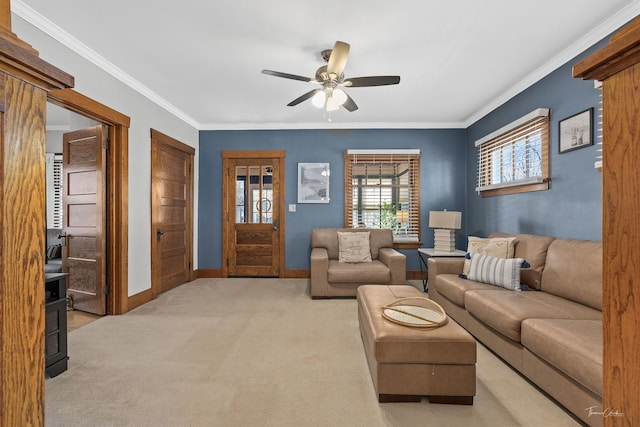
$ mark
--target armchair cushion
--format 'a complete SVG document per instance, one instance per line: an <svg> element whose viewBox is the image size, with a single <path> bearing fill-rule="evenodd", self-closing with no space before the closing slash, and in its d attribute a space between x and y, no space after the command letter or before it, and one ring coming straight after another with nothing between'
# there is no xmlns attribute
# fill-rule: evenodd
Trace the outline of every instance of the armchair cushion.
<svg viewBox="0 0 640 427"><path fill-rule="evenodd" d="M370 232L337 232L339 244L339 262L344 263L353 263L372 262L369 239L370 237Z"/></svg>

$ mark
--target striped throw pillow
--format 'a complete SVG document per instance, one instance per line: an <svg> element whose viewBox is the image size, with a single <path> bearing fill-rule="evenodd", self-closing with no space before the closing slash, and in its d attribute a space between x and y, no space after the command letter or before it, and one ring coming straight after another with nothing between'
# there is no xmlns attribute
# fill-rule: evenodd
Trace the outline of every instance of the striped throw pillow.
<svg viewBox="0 0 640 427"><path fill-rule="evenodd" d="M475 253L471 255L471 264L468 279L493 285L500 286L513 291L520 291L520 273L522 268L526 268L530 265L522 258L501 258Z"/></svg>

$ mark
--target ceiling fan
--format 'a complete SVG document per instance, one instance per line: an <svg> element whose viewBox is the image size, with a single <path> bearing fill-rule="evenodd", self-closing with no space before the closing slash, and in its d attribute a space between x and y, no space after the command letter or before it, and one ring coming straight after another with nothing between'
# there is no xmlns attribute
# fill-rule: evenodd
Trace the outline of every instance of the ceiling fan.
<svg viewBox="0 0 640 427"><path fill-rule="evenodd" d="M350 44L340 41L336 41L333 49L324 50L320 53L327 64L318 68L315 74L315 79L298 75L263 69L261 72L268 75L318 84L323 87L311 90L290 102L287 106L294 106L311 98L314 105L327 111L337 111L341 105L351 113L359 108L353 100L342 88L379 86L399 84L400 76L375 76L348 78L344 78L344 68L349 54Z"/></svg>

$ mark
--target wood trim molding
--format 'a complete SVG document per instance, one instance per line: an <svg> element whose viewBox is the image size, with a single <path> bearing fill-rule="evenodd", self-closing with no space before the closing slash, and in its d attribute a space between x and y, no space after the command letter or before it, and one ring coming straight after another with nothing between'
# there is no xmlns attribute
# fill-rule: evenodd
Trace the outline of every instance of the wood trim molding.
<svg viewBox="0 0 640 427"><path fill-rule="evenodd" d="M221 155L223 159L228 158L240 159L245 158L286 158L286 150L257 151L242 151L222 151Z"/></svg>
<svg viewBox="0 0 640 427"><path fill-rule="evenodd" d="M610 43L599 51L588 57L573 67L573 77L578 77L585 80L594 79L602 81L626 69L640 61L640 17L638 17L610 38Z"/></svg>
<svg viewBox="0 0 640 427"><path fill-rule="evenodd" d="M221 269L199 269L198 268L197 273L198 278L222 278L223 274Z"/></svg>
<svg viewBox="0 0 640 427"><path fill-rule="evenodd" d="M423 280L423 274L421 271L417 270L409 270L406 272L406 276L407 280Z"/></svg>
<svg viewBox="0 0 640 427"><path fill-rule="evenodd" d="M108 314L122 314L128 311L128 178L129 174L128 141L130 118L106 106L71 89L51 90L47 96L47 100L55 104L100 122L110 125L109 135L110 145L107 153L109 170L107 174L108 184L107 204L108 208L107 230L109 236L107 246L108 257L107 274L110 285L110 291L107 304Z"/></svg>
<svg viewBox="0 0 640 427"><path fill-rule="evenodd" d="M550 183L551 179L547 178L545 182L508 187L482 191L481 194L482 198L489 197L500 196L505 195L548 190L550 187Z"/></svg>
<svg viewBox="0 0 640 427"><path fill-rule="evenodd" d="M127 304L128 310L132 310L149 302L155 298L152 291L150 288L134 295L128 297L128 302Z"/></svg>
<svg viewBox="0 0 640 427"><path fill-rule="evenodd" d="M176 139L169 136L154 129L150 129L151 135L151 139L160 141L164 145L166 145L191 155L194 155L196 150L195 148L184 143Z"/></svg>
<svg viewBox="0 0 640 427"><path fill-rule="evenodd" d="M47 91L73 86L75 78L37 57L39 53L11 32L11 6L9 0L3 0L0 5L0 133L0 226L2 243L0 261L0 426L44 426L45 378L45 278L44 271L46 230L45 205L45 131Z"/></svg>
<svg viewBox="0 0 640 427"><path fill-rule="evenodd" d="M573 67L573 76L585 79L597 79L602 81L603 129L602 206L602 265L603 374L602 407L595 410L603 411L605 426L631 426L640 424L640 408L637 397L640 392L640 363L640 349L636 332L640 327L640 294L637 287L638 260L633 250L640 245L640 229L638 225L640 170L637 165L640 160L640 74L640 16L610 39L609 44Z"/></svg>
<svg viewBox="0 0 640 427"><path fill-rule="evenodd" d="M69 88L67 89L53 90L48 93L48 101L80 114L105 123L113 125L119 125L129 129L130 125L130 118L127 116Z"/></svg>
<svg viewBox="0 0 640 427"><path fill-rule="evenodd" d="M298 279L305 279L310 278L310 270L302 270L286 269L288 270L284 270L283 278Z"/></svg>

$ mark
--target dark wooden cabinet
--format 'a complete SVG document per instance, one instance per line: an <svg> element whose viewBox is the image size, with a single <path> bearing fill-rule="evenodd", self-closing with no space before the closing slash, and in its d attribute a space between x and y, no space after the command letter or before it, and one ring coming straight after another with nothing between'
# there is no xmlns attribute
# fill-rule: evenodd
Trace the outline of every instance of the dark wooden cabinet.
<svg viewBox="0 0 640 427"><path fill-rule="evenodd" d="M53 273L45 275L45 371L48 376L54 377L67 370L68 365L67 342L67 303L66 298L67 278L68 274L64 273Z"/></svg>

